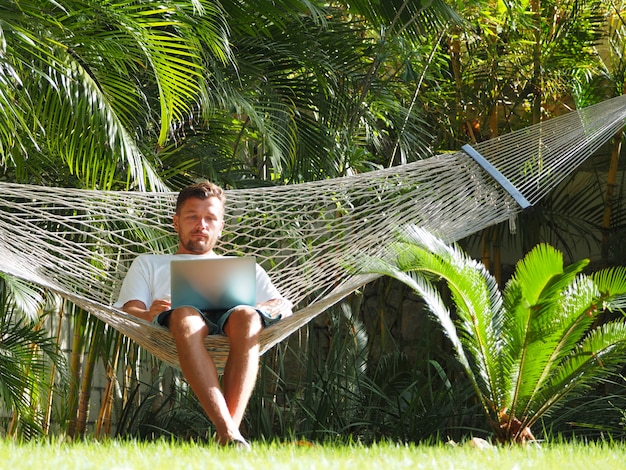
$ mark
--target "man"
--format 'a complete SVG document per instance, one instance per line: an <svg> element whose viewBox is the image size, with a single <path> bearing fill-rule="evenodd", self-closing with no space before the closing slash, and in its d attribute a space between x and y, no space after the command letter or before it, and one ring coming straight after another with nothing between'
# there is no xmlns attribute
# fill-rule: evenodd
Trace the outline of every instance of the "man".
<svg viewBox="0 0 626 470"><path fill-rule="evenodd" d="M168 327L174 337L182 372L216 429L216 440L223 445L231 443L249 447L239 430L248 402L255 384L258 368L259 336L264 326L291 314L291 303L280 295L263 269L257 265L257 306L237 306L225 312L203 312L188 306L171 309L170 296L170 263L172 259L194 257L215 257L214 248L224 228L225 193L220 187L208 182L202 182L183 189L179 194L172 226L178 235L178 248L175 255L141 255L134 260L124 280L116 307L142 319ZM204 338L209 334L225 334L230 339L230 351L224 370L221 388L215 364L204 345Z"/></svg>

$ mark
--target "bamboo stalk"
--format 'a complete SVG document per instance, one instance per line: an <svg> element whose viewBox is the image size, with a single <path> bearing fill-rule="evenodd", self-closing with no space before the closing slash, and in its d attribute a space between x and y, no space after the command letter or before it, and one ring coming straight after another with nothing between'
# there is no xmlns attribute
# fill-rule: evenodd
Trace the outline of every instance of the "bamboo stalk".
<svg viewBox="0 0 626 470"><path fill-rule="evenodd" d="M46 400L46 408L43 423L43 434L48 435L50 427L51 421L53 399L54 383L54 379L56 371L56 365L53 361L51 368L47 399ZM64 303L62 302L58 312L59 320L56 335L56 340L57 348L61 349L61 342L62 330L64 315Z"/></svg>
<svg viewBox="0 0 626 470"><path fill-rule="evenodd" d="M92 385L95 367L100 351L104 329L104 323L94 317L90 317L89 322L92 327L90 336L91 340L87 357L83 370L83 375L80 388L76 427L76 435L82 438L85 432L89 408L89 402L91 397Z"/></svg>
<svg viewBox="0 0 626 470"><path fill-rule="evenodd" d="M97 439L101 438L103 433L110 435L111 423L111 415L113 407L113 402L116 378L115 372L118 367L122 341L122 335L118 335L113 360L113 364L107 362L107 369L106 373L107 377L107 382L104 394L102 398L102 402L98 418L96 424L95 435Z"/></svg>
<svg viewBox="0 0 626 470"><path fill-rule="evenodd" d="M12 437L14 440L17 436L16 437L17 430L17 426L19 422L19 411L15 410L12 416L12 418L7 430L7 436Z"/></svg>
<svg viewBox="0 0 626 470"><path fill-rule="evenodd" d="M612 205L614 197L614 190L617 184L617 177L619 160L623 136L623 131L615 135L612 141L611 158L609 170L607 176L607 180L604 203L602 230L601 253L601 261L604 265L608 265L609 259L610 234L612 210Z"/></svg>
<svg viewBox="0 0 626 470"><path fill-rule="evenodd" d="M86 313L80 308L75 317L73 339L70 366L70 384L67 403L69 420L68 429L68 436L74 439L76 432L76 427L79 389L82 364L82 354L84 346L84 335L83 335L86 318Z"/></svg>

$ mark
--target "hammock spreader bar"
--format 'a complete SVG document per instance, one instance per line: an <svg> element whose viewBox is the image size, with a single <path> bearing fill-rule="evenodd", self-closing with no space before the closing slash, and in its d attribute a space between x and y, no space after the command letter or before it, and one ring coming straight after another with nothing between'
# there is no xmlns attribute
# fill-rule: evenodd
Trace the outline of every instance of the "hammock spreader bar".
<svg viewBox="0 0 626 470"><path fill-rule="evenodd" d="M501 187L509 193L523 210L532 207L530 203L511 182L476 150L469 144L462 145L462 150L467 154L491 176L492 176Z"/></svg>

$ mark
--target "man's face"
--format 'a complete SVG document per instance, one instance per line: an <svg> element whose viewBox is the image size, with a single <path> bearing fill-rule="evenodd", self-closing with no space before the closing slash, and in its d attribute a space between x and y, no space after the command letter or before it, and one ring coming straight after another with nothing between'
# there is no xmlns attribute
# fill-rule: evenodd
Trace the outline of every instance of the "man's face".
<svg viewBox="0 0 626 470"><path fill-rule="evenodd" d="M224 226L224 208L220 200L214 196L204 200L192 197L183 202L178 214L174 215L173 222L175 231L178 233L179 243L178 254L204 254L210 252L214 247L221 233Z"/></svg>

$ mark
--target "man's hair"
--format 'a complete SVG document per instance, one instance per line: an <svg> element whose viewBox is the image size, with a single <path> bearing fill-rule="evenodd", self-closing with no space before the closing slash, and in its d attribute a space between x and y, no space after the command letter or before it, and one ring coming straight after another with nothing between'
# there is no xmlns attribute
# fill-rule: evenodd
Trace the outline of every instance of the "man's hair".
<svg viewBox="0 0 626 470"><path fill-rule="evenodd" d="M176 204L176 213L178 214L183 203L190 198L197 198L203 200L213 197L218 198L224 207L226 200L226 196L224 190L219 186L208 181L202 181L188 186L181 190L178 196Z"/></svg>

